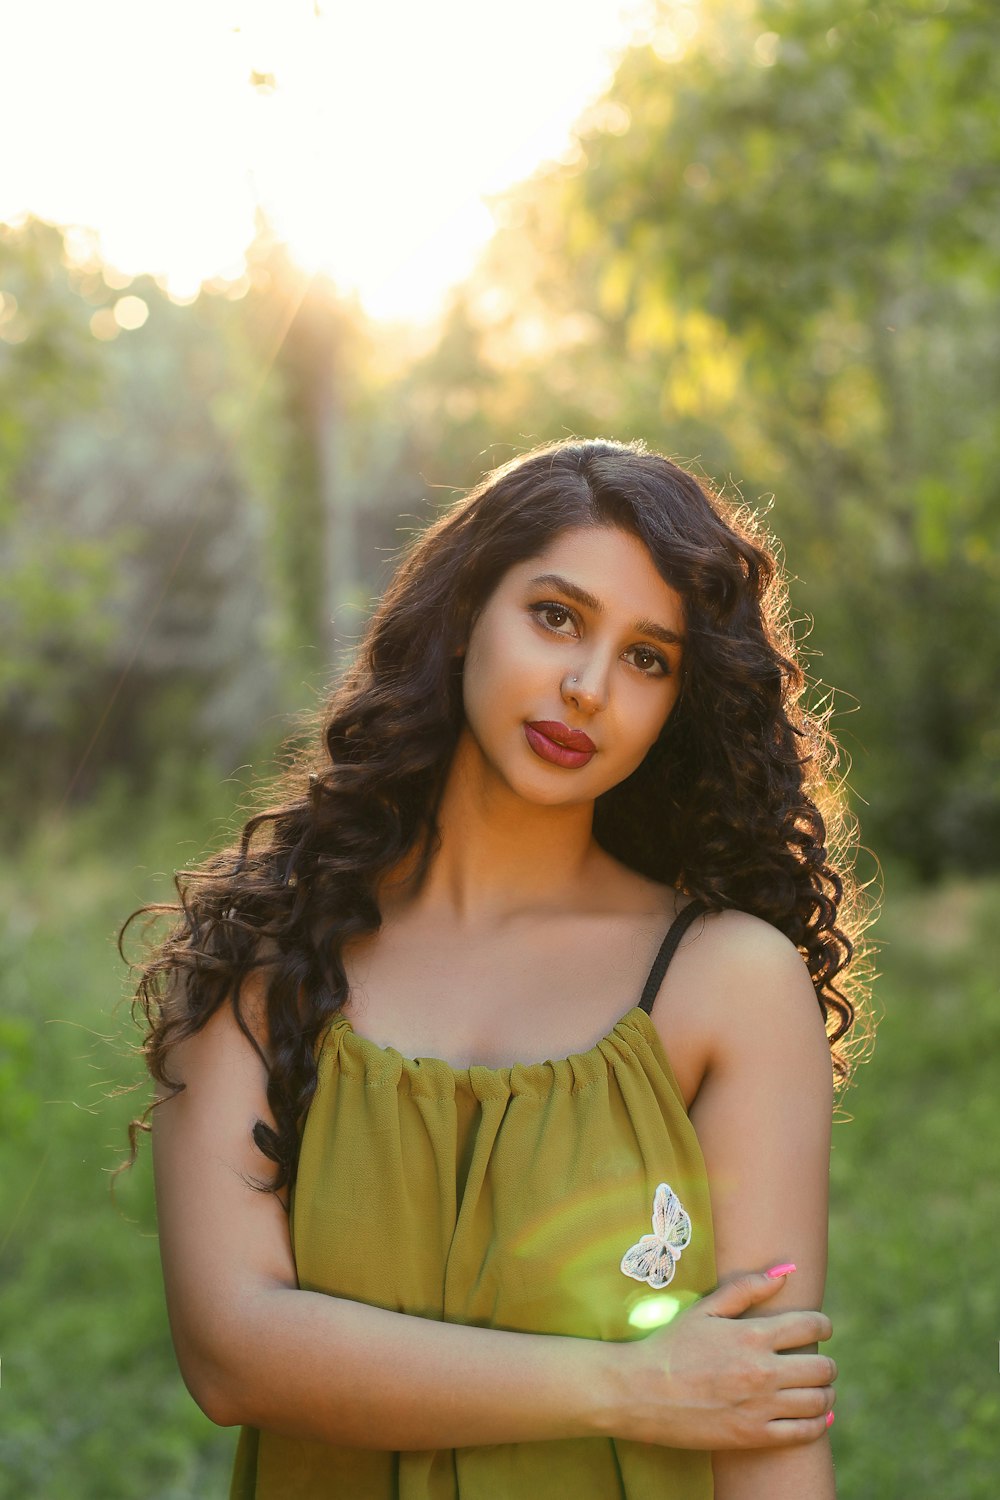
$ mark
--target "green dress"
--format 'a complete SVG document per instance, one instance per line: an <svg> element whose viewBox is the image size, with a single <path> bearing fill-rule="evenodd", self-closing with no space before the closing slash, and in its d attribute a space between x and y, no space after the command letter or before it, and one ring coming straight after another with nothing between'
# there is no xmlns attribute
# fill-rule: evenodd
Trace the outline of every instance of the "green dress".
<svg viewBox="0 0 1000 1500"><path fill-rule="evenodd" d="M642 1337L717 1285L710 1200L703 1157L670 1064L647 1010L677 939L693 914L687 907L667 935L642 998L593 1049L550 1062L458 1069L436 1058L409 1059L357 1035L343 1013L335 1016L318 1056L318 1086L305 1123L291 1214L292 1240L300 1287L423 1317L485 1327L620 1341ZM419 1451L384 1451L345 1447L242 1428L229 1500L641 1500L710 1500L713 1490L710 1453L599 1437ZM651 1239L652 1281L622 1270L622 1257L646 1235L667 1229L674 1251ZM666 1203L670 1189L671 1223L653 1222L654 1202ZM631 1271L648 1269L637 1248ZM406 1255L392 1254L392 1243L406 1245Z"/></svg>

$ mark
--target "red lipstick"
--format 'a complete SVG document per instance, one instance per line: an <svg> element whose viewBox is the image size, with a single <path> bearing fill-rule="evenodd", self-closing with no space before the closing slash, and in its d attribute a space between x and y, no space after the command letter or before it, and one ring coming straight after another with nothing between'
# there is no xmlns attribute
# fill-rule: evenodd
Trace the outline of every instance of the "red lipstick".
<svg viewBox="0 0 1000 1500"><path fill-rule="evenodd" d="M571 729L559 721L534 721L525 725L525 735L531 748L543 759L566 768L577 768L587 764L596 752L596 746L584 732Z"/></svg>

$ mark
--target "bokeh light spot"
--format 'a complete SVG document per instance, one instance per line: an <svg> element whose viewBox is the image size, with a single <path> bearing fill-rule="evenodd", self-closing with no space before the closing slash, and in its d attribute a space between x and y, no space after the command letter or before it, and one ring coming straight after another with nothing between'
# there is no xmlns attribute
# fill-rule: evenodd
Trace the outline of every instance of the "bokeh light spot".
<svg viewBox="0 0 1000 1500"><path fill-rule="evenodd" d="M113 290L123 290L130 285L133 279L131 274L125 273L110 265L104 264L102 268L102 276L106 285Z"/></svg>
<svg viewBox="0 0 1000 1500"><path fill-rule="evenodd" d="M135 330L143 326L149 317L149 309L147 303L140 297L133 295L128 295L116 301L113 311L114 318L119 327L125 330Z"/></svg>
<svg viewBox="0 0 1000 1500"><path fill-rule="evenodd" d="M94 337L102 341L110 341L117 337L121 330L112 309L106 307L100 309L94 313L90 320L90 330Z"/></svg>
<svg viewBox="0 0 1000 1500"><path fill-rule="evenodd" d="M762 67L770 67L774 65L779 53L781 42L779 34L774 32L764 32L757 37L753 46L753 57L756 64Z"/></svg>

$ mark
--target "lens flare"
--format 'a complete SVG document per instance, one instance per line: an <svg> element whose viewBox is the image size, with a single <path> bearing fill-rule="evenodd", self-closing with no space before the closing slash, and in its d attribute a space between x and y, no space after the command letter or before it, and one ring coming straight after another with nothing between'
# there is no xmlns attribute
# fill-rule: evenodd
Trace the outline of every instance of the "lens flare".
<svg viewBox="0 0 1000 1500"><path fill-rule="evenodd" d="M628 1317L628 1322L630 1326L647 1332L670 1323L678 1313L698 1300L698 1294L692 1291L679 1291L675 1293L663 1293L641 1297L631 1310Z"/></svg>

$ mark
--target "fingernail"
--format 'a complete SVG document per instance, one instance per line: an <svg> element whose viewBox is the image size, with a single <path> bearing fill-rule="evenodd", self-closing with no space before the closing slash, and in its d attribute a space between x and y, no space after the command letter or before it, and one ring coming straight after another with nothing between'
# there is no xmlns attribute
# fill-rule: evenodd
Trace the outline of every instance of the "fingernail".
<svg viewBox="0 0 1000 1500"><path fill-rule="evenodd" d="M795 1263L784 1263L770 1268L766 1273L768 1277L775 1278L782 1276L795 1271L797 1269Z"/></svg>
<svg viewBox="0 0 1000 1500"><path fill-rule="evenodd" d="M831 1410L828 1414L826 1420L826 1426L828 1430L833 1424L834 1420L834 1412Z"/></svg>

